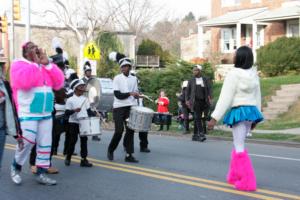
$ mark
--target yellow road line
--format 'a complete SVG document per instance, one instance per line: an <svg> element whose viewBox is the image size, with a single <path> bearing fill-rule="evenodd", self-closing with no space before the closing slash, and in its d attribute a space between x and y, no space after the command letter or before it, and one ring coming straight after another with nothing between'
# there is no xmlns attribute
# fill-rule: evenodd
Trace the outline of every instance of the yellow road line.
<svg viewBox="0 0 300 200"><path fill-rule="evenodd" d="M259 199L268 200L279 200L279 198L276 198L262 195L253 193L249 193L220 187L201 183L184 180L160 175L143 172L139 171L135 171L130 169L122 168L108 165L96 163L92 163L96 166L98 166L104 168L111 169L115 170L144 176L158 179L170 181L187 185L195 186L197 187L215 190L239 195L246 196ZM79 164L80 160L77 159L76 160Z"/></svg>
<svg viewBox="0 0 300 200"><path fill-rule="evenodd" d="M89 160L93 161L98 163L93 163L94 165L105 168L126 172L154 178L159 179L171 181L184 184L189 185L220 191L256 198L261 199L278 199L276 198L267 196L254 193L249 193L228 188L224 188L216 186L204 184L203 183L193 182L193 181L200 181L206 183L223 186L232 188L232 186L228 184L221 182L204 179L195 177L182 175L173 173L150 169L123 164L89 158ZM287 194L265 190L260 189L257 192L268 194L280 197L284 197L292 199L300 199L300 196L298 196ZM72 161L80 162L80 157L74 155ZM7 144L7 148L11 149L15 147L14 145ZM64 159L64 157L60 155L56 156L56 158L60 159ZM165 175L166 176L157 175L159 174ZM172 177L166 177L168 176L174 176ZM178 178L172 178L176 176ZM181 180L184 179L189 179L187 180ZM194 180L190 182L189 180ZM138 170L140 171L133 171Z"/></svg>
<svg viewBox="0 0 300 200"><path fill-rule="evenodd" d="M92 161L109 165L113 166L124 167L131 169L133 169L148 172L155 173L168 176L172 176L178 178L186 179L189 180L198 181L211 184L222 186L233 188L233 186L229 184L222 182L205 179L196 177L178 174L170 172L168 172L157 170L146 168L129 165L107 161L100 160L92 158L87 158L91 161ZM292 199L300 200L300 196L299 196L288 194L272 191L267 190L263 189L258 189L256 192L273 195L275 196L284 197ZM76 156L74 156L78 159L80 159L80 157Z"/></svg>

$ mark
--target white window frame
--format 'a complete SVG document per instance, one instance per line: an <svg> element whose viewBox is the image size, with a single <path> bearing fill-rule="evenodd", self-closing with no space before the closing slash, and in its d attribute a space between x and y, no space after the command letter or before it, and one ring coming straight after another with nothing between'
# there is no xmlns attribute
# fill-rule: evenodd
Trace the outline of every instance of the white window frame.
<svg viewBox="0 0 300 200"><path fill-rule="evenodd" d="M299 24L299 20L289 20L288 22L287 20L286 32L286 36L289 37L293 37L291 29L291 26L298 26L298 34L294 36L299 37L300 37L299 32L299 27L300 29Z"/></svg>
<svg viewBox="0 0 300 200"><path fill-rule="evenodd" d="M257 42L256 44L257 48L262 47L260 46L264 46L264 31L265 27L261 25L258 25L257 30L257 39L256 43Z"/></svg>
<svg viewBox="0 0 300 200"><path fill-rule="evenodd" d="M241 1L242 0L221 0L221 6L223 7L227 7L240 5Z"/></svg>
<svg viewBox="0 0 300 200"><path fill-rule="evenodd" d="M235 51L237 46L236 41L236 29L235 27L233 28L222 28L221 31L221 38L220 43L221 41L220 47L221 45L221 52L224 53L231 53ZM227 40L225 40L224 35L226 31L229 35L229 39ZM226 48L226 44L230 45L228 46L230 47Z"/></svg>

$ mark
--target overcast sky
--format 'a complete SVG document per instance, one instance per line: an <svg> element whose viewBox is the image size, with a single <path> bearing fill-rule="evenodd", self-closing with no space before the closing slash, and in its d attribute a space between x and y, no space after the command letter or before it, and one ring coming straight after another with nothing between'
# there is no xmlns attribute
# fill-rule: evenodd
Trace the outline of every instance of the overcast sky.
<svg viewBox="0 0 300 200"><path fill-rule="evenodd" d="M197 19L201 16L209 16L211 11L210 4L211 0L150 0L154 3L153 4L160 7L163 6L164 13L168 16L169 19L177 18L181 18L187 14L188 12L192 11L196 17ZM40 8L42 6L46 7L47 5L47 1L49 0L31 0L32 10L36 10ZM0 0L0 14L3 14L4 11L10 10L10 5L9 5L12 0ZM21 0L22 13L23 12L25 12L26 4L27 0ZM37 19L36 20L34 16L32 16L32 23L35 23ZM79 0L75 0L73 1L77 1ZM157 21L159 20L161 19L157 19ZM25 17L24 15L23 20Z"/></svg>
<svg viewBox="0 0 300 200"><path fill-rule="evenodd" d="M154 4L162 5L166 5L166 10L170 15L170 16L175 18L178 17L182 18L181 17L185 16L188 12L192 11L196 17L197 19L201 16L210 16L211 10L211 0L152 0Z"/></svg>

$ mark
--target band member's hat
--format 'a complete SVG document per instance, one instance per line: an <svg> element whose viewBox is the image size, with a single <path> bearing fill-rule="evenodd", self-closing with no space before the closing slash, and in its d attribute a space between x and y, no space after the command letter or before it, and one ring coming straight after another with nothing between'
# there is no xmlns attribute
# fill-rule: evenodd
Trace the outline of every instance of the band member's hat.
<svg viewBox="0 0 300 200"><path fill-rule="evenodd" d="M84 72L89 71L91 71L92 70L91 65L89 61L86 61L83 68L84 70Z"/></svg>
<svg viewBox="0 0 300 200"><path fill-rule="evenodd" d="M84 81L80 79L74 79L70 84L71 89L74 90L80 85L85 85Z"/></svg>
<svg viewBox="0 0 300 200"><path fill-rule="evenodd" d="M122 67L126 65L132 66L132 62L131 62L130 58L127 57L123 54L116 52L111 52L109 55L109 59L113 61L118 62L119 66Z"/></svg>

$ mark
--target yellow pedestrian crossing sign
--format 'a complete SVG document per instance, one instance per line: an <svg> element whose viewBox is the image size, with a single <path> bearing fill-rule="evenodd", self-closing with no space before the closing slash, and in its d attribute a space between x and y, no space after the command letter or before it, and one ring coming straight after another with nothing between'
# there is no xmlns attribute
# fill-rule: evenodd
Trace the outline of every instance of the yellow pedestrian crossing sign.
<svg viewBox="0 0 300 200"><path fill-rule="evenodd" d="M94 42L89 42L84 48L84 57L91 60L100 60L101 55L100 54L100 50Z"/></svg>

